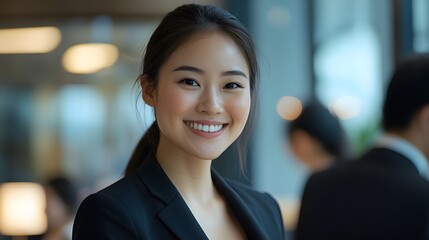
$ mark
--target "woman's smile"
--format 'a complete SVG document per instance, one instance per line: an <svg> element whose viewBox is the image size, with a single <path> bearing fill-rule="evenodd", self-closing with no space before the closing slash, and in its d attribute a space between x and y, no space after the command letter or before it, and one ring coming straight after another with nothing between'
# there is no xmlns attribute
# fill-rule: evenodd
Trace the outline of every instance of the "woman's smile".
<svg viewBox="0 0 429 240"><path fill-rule="evenodd" d="M205 137L208 138L213 138L219 136L223 131L228 124L220 123L222 122L204 121L184 121L191 131L199 136Z"/></svg>

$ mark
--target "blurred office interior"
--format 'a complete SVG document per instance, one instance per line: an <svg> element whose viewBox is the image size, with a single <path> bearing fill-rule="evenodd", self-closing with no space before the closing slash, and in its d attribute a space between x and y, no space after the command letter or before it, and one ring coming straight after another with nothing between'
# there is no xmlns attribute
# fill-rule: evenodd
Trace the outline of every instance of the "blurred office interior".
<svg viewBox="0 0 429 240"><path fill-rule="evenodd" d="M132 86L138 75L145 44L165 13L182 4L190 2L215 4L224 7L239 18L248 28L256 41L261 69L260 102L259 121L250 147L246 175L241 174L234 149L229 149L213 164L223 175L243 181L259 190L266 191L283 200L299 198L307 173L293 158L286 146L283 122L295 118L299 113L301 104L315 96L339 116L356 153L361 152L378 134L381 102L386 82L396 61L415 52L429 52L429 0L200 0L196 1L176 0L105 0L101 1L5 0L0 3L0 183L19 181L40 182L54 175L65 175L79 185L81 197L120 178L131 152L147 126L153 119L152 112L142 104L138 94L139 86ZM11 36L24 36L23 45Z"/></svg>

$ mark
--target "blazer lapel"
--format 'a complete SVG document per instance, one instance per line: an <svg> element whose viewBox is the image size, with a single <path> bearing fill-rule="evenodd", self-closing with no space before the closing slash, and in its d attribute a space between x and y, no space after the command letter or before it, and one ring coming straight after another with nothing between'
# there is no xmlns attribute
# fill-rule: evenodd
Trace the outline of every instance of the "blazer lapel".
<svg viewBox="0 0 429 240"><path fill-rule="evenodd" d="M171 231L175 233L180 239L208 239L193 215L186 204L183 199L180 195L176 195L176 196L159 214L160 219L169 227Z"/></svg>
<svg viewBox="0 0 429 240"><path fill-rule="evenodd" d="M138 173L141 179L144 183L151 194L163 202L165 206L158 214L158 216L163 223L180 239L208 239L187 205L173 184L163 170L152 153L149 153L139 168Z"/></svg>
<svg viewBox="0 0 429 240"><path fill-rule="evenodd" d="M262 227L260 222L258 222L259 209L257 207L245 202L218 173L214 170L212 170L212 177L215 184L218 189L226 200L229 206L234 213L239 222L245 231L248 239L253 239L257 240L264 239L269 239Z"/></svg>

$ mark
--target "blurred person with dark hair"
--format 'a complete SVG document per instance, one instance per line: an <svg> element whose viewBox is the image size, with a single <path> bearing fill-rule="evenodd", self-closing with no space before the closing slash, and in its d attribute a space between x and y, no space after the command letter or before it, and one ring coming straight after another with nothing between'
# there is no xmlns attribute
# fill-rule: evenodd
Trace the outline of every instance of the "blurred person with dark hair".
<svg viewBox="0 0 429 240"><path fill-rule="evenodd" d="M289 139L289 145L292 152L298 161L299 161L312 173L326 168L338 161L344 160L347 156L348 150L346 134L340 123L339 119L317 100L312 100L304 106L302 113L294 120L286 124L287 139Z"/></svg>
<svg viewBox="0 0 429 240"><path fill-rule="evenodd" d="M284 123L285 140L289 140L285 144L298 162L303 165L310 175L314 173L325 169L343 161L349 157L348 152L348 144L346 134L337 116L332 113L317 99L310 99L304 106L302 112L296 119ZM286 229L293 233L297 222L300 204L300 198L289 198L283 199L283 219Z"/></svg>
<svg viewBox="0 0 429 240"><path fill-rule="evenodd" d="M429 239L429 184L428 180L429 162L429 55L417 55L398 64L389 84L383 107L383 114L382 121L384 133L374 148L370 150L357 160L317 173L310 177L304 191L296 236L298 240L315 239L363 239L367 240L376 239L411 239L415 240L424 239Z"/></svg>
<svg viewBox="0 0 429 240"><path fill-rule="evenodd" d="M55 177L48 180L45 185L46 199L47 203L46 208L46 212L48 220L48 227L47 232L43 235L42 240L67 240L72 239L72 226L78 200L77 194L77 190L70 180L64 177Z"/></svg>

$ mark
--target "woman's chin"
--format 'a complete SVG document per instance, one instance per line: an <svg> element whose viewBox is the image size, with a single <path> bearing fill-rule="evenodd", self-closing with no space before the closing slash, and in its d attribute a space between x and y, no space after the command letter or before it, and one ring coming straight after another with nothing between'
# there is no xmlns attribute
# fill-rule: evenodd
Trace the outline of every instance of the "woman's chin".
<svg viewBox="0 0 429 240"><path fill-rule="evenodd" d="M208 153L207 152L200 154L197 155L198 158L204 160L214 160L220 156L223 152L222 150L222 152L218 152Z"/></svg>

